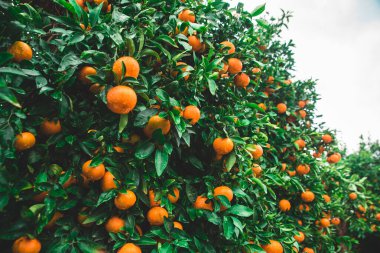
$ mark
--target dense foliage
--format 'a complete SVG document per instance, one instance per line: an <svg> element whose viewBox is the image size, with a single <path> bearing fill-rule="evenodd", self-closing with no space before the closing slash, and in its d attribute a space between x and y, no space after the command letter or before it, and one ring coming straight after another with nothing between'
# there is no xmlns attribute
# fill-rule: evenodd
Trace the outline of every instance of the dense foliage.
<svg viewBox="0 0 380 253"><path fill-rule="evenodd" d="M378 234L380 217L379 213L380 211L379 205L380 187L379 181L380 175L380 148L379 141L370 141L372 140L365 141L362 136L360 142L358 151L347 156L345 160L345 166L350 169L356 180L362 180L360 191L364 193L358 207L361 205L367 210L362 214L355 212L357 222L351 222L349 228L349 233L362 239L365 235L373 232L377 232L375 236L379 237L379 232Z"/></svg>
<svg viewBox="0 0 380 253"><path fill-rule="evenodd" d="M343 162L333 132L316 123L315 103L318 99L314 80L297 80L292 75L294 64L292 49L294 42L284 42L280 35L290 16L288 12L278 19L261 17L265 4L248 13L241 4L232 9L225 1L163 0L91 0L50 1L0 1L0 145L0 238L5 252L52 252L256 252L278 253L285 252L350 252L358 237L379 225L379 192L366 190L365 179L353 174ZM359 167L351 166L362 177Z"/></svg>

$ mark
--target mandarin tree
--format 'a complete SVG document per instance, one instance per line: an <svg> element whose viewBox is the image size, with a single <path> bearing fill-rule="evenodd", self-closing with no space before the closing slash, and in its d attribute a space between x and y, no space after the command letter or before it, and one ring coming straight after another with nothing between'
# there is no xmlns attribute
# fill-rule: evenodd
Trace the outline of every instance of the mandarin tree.
<svg viewBox="0 0 380 253"><path fill-rule="evenodd" d="M362 202L367 196L361 181L343 165L334 132L316 123L315 103L319 99L314 80L296 80L294 76L293 41L283 41L280 36L290 17L285 11L279 19L264 16L265 4L247 12L240 3L236 8L223 1L164 0L94 0L16 1L10 3L0 2L2 38L0 45L0 144L0 207L1 245L5 252L23 253L30 252L253 252L261 253L304 252L349 252L356 240L347 228L347 222L358 228L352 208L360 208L357 215L364 219L367 206L348 198L354 192Z"/></svg>

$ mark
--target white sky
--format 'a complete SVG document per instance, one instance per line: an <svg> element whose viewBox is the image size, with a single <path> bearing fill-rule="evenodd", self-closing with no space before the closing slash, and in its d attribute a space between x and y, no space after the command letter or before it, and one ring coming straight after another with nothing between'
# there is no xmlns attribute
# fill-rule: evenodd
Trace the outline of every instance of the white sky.
<svg viewBox="0 0 380 253"><path fill-rule="evenodd" d="M338 130L338 137L341 142L345 143L349 151L357 150L360 133L366 137L370 136L374 140L380 138L380 0L262 0L230 0L234 5L241 1L247 10L252 10L259 4L266 3L266 10L272 16L279 17L281 9L292 11L294 17L290 20L289 29L284 31L283 38L294 40L295 44L296 75L297 79L305 79L309 78L318 79L317 90L322 99L318 102L318 113L323 115L322 120L326 122L326 126Z"/></svg>

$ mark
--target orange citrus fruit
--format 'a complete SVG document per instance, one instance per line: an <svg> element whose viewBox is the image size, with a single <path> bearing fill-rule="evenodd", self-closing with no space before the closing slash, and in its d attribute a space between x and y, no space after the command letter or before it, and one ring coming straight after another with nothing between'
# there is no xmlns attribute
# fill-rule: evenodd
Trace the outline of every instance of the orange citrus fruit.
<svg viewBox="0 0 380 253"><path fill-rule="evenodd" d="M306 145L306 143L303 139L299 139L297 140L293 143L297 144L299 150L304 149Z"/></svg>
<svg viewBox="0 0 380 253"><path fill-rule="evenodd" d="M206 210L213 211L213 206L211 201L209 201L207 197L200 196L199 195L194 203L194 208L197 209L201 209Z"/></svg>
<svg viewBox="0 0 380 253"><path fill-rule="evenodd" d="M174 221L173 224L174 228L176 228L180 230L183 230L183 228L182 224L176 221Z"/></svg>
<svg viewBox="0 0 380 253"><path fill-rule="evenodd" d="M33 53L32 49L27 43L20 41L15 41L8 50L9 53L13 55L13 61L18 62L20 62L24 60L31 60L33 55Z"/></svg>
<svg viewBox="0 0 380 253"><path fill-rule="evenodd" d="M233 141L229 138L223 138L217 137L213 142L213 146L214 150L217 155L225 155L229 153L233 150L234 146L234 145Z"/></svg>
<svg viewBox="0 0 380 253"><path fill-rule="evenodd" d="M325 228L330 226L330 222L328 218L322 218L321 220L320 218L320 223L321 227Z"/></svg>
<svg viewBox="0 0 380 253"><path fill-rule="evenodd" d="M30 239L30 238L26 236L23 236L14 241L14 242L12 246L12 252L15 253L39 253L41 250L41 244L39 240L34 238L35 239Z"/></svg>
<svg viewBox="0 0 380 253"><path fill-rule="evenodd" d="M133 57L127 56L123 56L116 60L113 65L112 69L116 76L116 80L118 81L122 80L123 66L125 66L125 72L124 77L132 77L137 79L138 76L140 71L140 67L138 62Z"/></svg>
<svg viewBox="0 0 380 253"><path fill-rule="evenodd" d="M180 69L182 73L187 71L187 64L184 62L178 62L177 61L176 66L181 66L182 68ZM178 74L178 71L174 71L173 70L172 74L175 78ZM189 80L187 79L191 76L188 74L184 76L183 75L184 80Z"/></svg>
<svg viewBox="0 0 380 253"><path fill-rule="evenodd" d="M329 195L324 194L322 197L323 197L326 203L330 203L331 201L331 199Z"/></svg>
<svg viewBox="0 0 380 253"><path fill-rule="evenodd" d="M352 193L349 194L349 198L352 200L356 200L357 198L357 194L352 192Z"/></svg>
<svg viewBox="0 0 380 253"><path fill-rule="evenodd" d="M82 166L82 173L88 180L93 181L99 180L102 179L105 174L105 168L103 164L100 164L96 166L92 167L90 165L92 161L93 160L87 160Z"/></svg>
<svg viewBox="0 0 380 253"><path fill-rule="evenodd" d="M309 173L310 171L310 167L308 165L304 164L301 164L297 166L296 170L299 175L305 175Z"/></svg>
<svg viewBox="0 0 380 253"><path fill-rule="evenodd" d="M228 59L228 72L231 74L237 74L242 71L243 65L241 61L239 59L235 58L232 58Z"/></svg>
<svg viewBox="0 0 380 253"><path fill-rule="evenodd" d="M184 118L191 121L190 122L191 125L195 125L199 120L201 115L199 108L193 105L188 105L190 106L186 106L183 112L183 118Z"/></svg>
<svg viewBox="0 0 380 253"><path fill-rule="evenodd" d="M87 76L94 75L98 74L97 73L96 69L90 66L84 66L84 68L83 66L79 72L78 77L78 78L82 83L88 85L92 83L92 81L91 80L87 78Z"/></svg>
<svg viewBox="0 0 380 253"><path fill-rule="evenodd" d="M241 87L244 88L248 86L250 82L250 78L247 74L243 73L239 73L235 76L234 81L234 82L237 87Z"/></svg>
<svg viewBox="0 0 380 253"><path fill-rule="evenodd" d="M287 107L286 104L282 103L278 103L280 104L277 104L277 109L279 114L283 114L287 111Z"/></svg>
<svg viewBox="0 0 380 253"><path fill-rule="evenodd" d="M188 37L188 41L189 45L193 46L192 47L192 50L196 52L198 52L202 50L203 49L203 45L204 45L197 36L193 35L192 35Z"/></svg>
<svg viewBox="0 0 380 253"><path fill-rule="evenodd" d="M255 177L260 177L262 173L262 169L260 165L256 164L253 164L252 169L253 173Z"/></svg>
<svg viewBox="0 0 380 253"><path fill-rule="evenodd" d="M107 171L104 175L102 179L101 184L102 191L108 191L112 189L116 189L117 188L116 184L114 180L115 178L112 174L111 172Z"/></svg>
<svg viewBox="0 0 380 253"><path fill-rule="evenodd" d="M258 159L263 155L263 150L261 146L256 144L249 144L248 146L248 150L251 154L253 158L257 160Z"/></svg>
<svg viewBox="0 0 380 253"><path fill-rule="evenodd" d="M165 208L161 207L153 207L148 211L147 215L147 219L150 225L159 226L163 225L164 223L164 219L165 217L168 218L168 213Z"/></svg>
<svg viewBox="0 0 380 253"><path fill-rule="evenodd" d="M283 253L283 247L280 242L274 240L270 240L270 243L266 245L263 245L262 247L266 252L267 253Z"/></svg>
<svg viewBox="0 0 380 253"><path fill-rule="evenodd" d="M227 48L228 48L228 52L226 53L231 54L233 54L235 52L235 48L234 44L228 41L224 41L219 44L222 44L222 49Z"/></svg>
<svg viewBox="0 0 380 253"><path fill-rule="evenodd" d="M120 85L118 85L108 90L106 98L107 102L107 107L113 112L119 114L127 114L135 108L137 101L137 96L135 92L132 88L126 86Z"/></svg>
<svg viewBox="0 0 380 253"><path fill-rule="evenodd" d="M158 115L155 115L151 117L148 122L144 129L144 132L147 137L152 137L154 131L158 129L161 129L163 135L165 135L169 133L171 126L171 125L170 121L164 118L162 118Z"/></svg>
<svg viewBox="0 0 380 253"><path fill-rule="evenodd" d="M298 231L299 235L295 235L294 238L298 243L302 243L304 241L305 237L304 233L300 231Z"/></svg>
<svg viewBox="0 0 380 253"><path fill-rule="evenodd" d="M300 100L299 102L298 100L298 105L300 108L304 108L306 106L306 102L302 100Z"/></svg>
<svg viewBox="0 0 380 253"><path fill-rule="evenodd" d="M61 132L61 125L59 120L55 121L50 121L46 119L41 123L40 127L41 133L47 136L50 136L58 133Z"/></svg>
<svg viewBox="0 0 380 253"><path fill-rule="evenodd" d="M184 10L180 13L178 15L178 19L179 19L185 22L189 22L194 23L196 19L195 14L190 10L186 9Z"/></svg>
<svg viewBox="0 0 380 253"><path fill-rule="evenodd" d="M331 219L331 223L334 225L339 225L341 221L340 220L339 218L335 217Z"/></svg>
<svg viewBox="0 0 380 253"><path fill-rule="evenodd" d="M173 188L173 191L174 195L173 195L169 192L167 196L169 200L172 204L174 204L179 200L180 194L179 189L177 188Z"/></svg>
<svg viewBox="0 0 380 253"><path fill-rule="evenodd" d="M310 191L305 191L301 194L301 198L304 202L309 203L313 201L315 197L314 193Z"/></svg>
<svg viewBox="0 0 380 253"><path fill-rule="evenodd" d="M120 210L126 210L130 208L135 205L136 201L136 197L135 193L129 190L128 190L124 193L120 193L115 197L114 202L115 206Z"/></svg>
<svg viewBox="0 0 380 253"><path fill-rule="evenodd" d="M106 231L109 232L116 233L120 232L123 227L124 227L125 223L126 222L122 219L116 216L113 216L106 222L105 227Z"/></svg>
<svg viewBox="0 0 380 253"><path fill-rule="evenodd" d="M123 245L117 252L118 253L142 253L142 251L140 247L132 243L127 243Z"/></svg>
<svg viewBox="0 0 380 253"><path fill-rule="evenodd" d="M35 144L36 140L34 135L32 133L28 132L23 132L20 134L16 135L16 138L14 143L14 147L15 147L17 151L23 151L32 148Z"/></svg>
<svg viewBox="0 0 380 253"><path fill-rule="evenodd" d="M306 247L305 247L302 252L303 253L314 253L314 250L310 248Z"/></svg>
<svg viewBox="0 0 380 253"><path fill-rule="evenodd" d="M332 140L333 140L331 135L327 134L326 134L322 136L322 141L326 144L328 144L332 142Z"/></svg>
<svg viewBox="0 0 380 253"><path fill-rule="evenodd" d="M231 202L233 198L234 195L232 189L230 187L226 186L219 186L214 189L214 198L219 199L216 197L220 196L224 196Z"/></svg>
<svg viewBox="0 0 380 253"><path fill-rule="evenodd" d="M280 199L279 205L279 209L284 212L286 212L290 210L291 208L291 204L288 200L284 199L282 199L281 201Z"/></svg>

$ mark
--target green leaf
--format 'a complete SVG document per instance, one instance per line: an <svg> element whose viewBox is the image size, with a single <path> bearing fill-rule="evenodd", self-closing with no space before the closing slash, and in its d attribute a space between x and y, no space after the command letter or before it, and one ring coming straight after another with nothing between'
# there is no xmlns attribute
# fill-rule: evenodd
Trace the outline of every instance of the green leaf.
<svg viewBox="0 0 380 253"><path fill-rule="evenodd" d="M132 18L130 18L130 17L126 15L121 12L120 12L118 8L113 8L112 17L112 21L116 23L124 23Z"/></svg>
<svg viewBox="0 0 380 253"><path fill-rule="evenodd" d="M208 78L207 80L210 93L213 95L217 94L216 93L217 88L216 83L213 79Z"/></svg>
<svg viewBox="0 0 380 253"><path fill-rule="evenodd" d="M39 89L47 85L48 83L47 79L45 77L39 76L37 77L36 78L36 85L38 89L39 87Z"/></svg>
<svg viewBox="0 0 380 253"><path fill-rule="evenodd" d="M234 232L234 226L233 222L231 218L227 216L224 216L223 219L223 233L225 237L227 240L231 239L232 236Z"/></svg>
<svg viewBox="0 0 380 253"><path fill-rule="evenodd" d="M111 190L106 192L101 193L97 202L96 207L97 207L106 202L107 202L112 199L116 196L116 192L115 190Z"/></svg>
<svg viewBox="0 0 380 253"><path fill-rule="evenodd" d="M40 76L41 74L40 72L34 69L22 69L22 70L26 75L31 76Z"/></svg>
<svg viewBox="0 0 380 253"><path fill-rule="evenodd" d="M45 206L45 204L36 204L34 205L30 207L29 206L29 210L35 215L39 213Z"/></svg>
<svg viewBox="0 0 380 253"><path fill-rule="evenodd" d="M76 67L82 63L82 60L73 52L71 52L67 54L62 58L60 65L58 69L58 71L63 71L68 69L69 67L74 66Z"/></svg>
<svg viewBox="0 0 380 253"><path fill-rule="evenodd" d="M159 243L158 248L158 253L174 253L173 248L175 246L168 243L165 243L161 245Z"/></svg>
<svg viewBox="0 0 380 253"><path fill-rule="evenodd" d="M242 223L238 218L232 216L229 218L231 218L235 227L239 229L238 230L242 233L243 233L243 229L244 227Z"/></svg>
<svg viewBox="0 0 380 253"><path fill-rule="evenodd" d="M93 241L88 240L84 241L82 240L78 242L78 246L80 250L80 252L84 253L88 253L101 252L103 251L104 247L103 247L99 244ZM85 222L84 224L86 224ZM63 250L62 252L64 252ZM73 252L72 250L71 252Z"/></svg>
<svg viewBox="0 0 380 253"><path fill-rule="evenodd" d="M90 164L90 167L95 167L103 163L104 159L104 157L100 154L96 156L92 159L92 160Z"/></svg>
<svg viewBox="0 0 380 253"><path fill-rule="evenodd" d="M150 108L152 109L147 109L143 111L139 112L134 121L134 126L137 127L141 127L145 126L148 121L152 116L157 114L157 109L154 109Z"/></svg>
<svg viewBox="0 0 380 253"><path fill-rule="evenodd" d="M251 253L265 253L267 252L260 247L260 246L253 244L248 244L244 246L249 249Z"/></svg>
<svg viewBox="0 0 380 253"><path fill-rule="evenodd" d="M262 19L257 19L256 21L258 24L260 26L267 29L271 26L269 24L266 20Z"/></svg>
<svg viewBox="0 0 380 253"><path fill-rule="evenodd" d="M157 90L156 88L156 94L159 99L163 102L168 102L170 98L169 97L168 93L162 89L158 88Z"/></svg>
<svg viewBox="0 0 380 253"><path fill-rule="evenodd" d="M159 49L160 49L163 54L168 58L168 61L171 61L171 53L160 44L159 43L154 41L150 41L150 43L151 43Z"/></svg>
<svg viewBox="0 0 380 253"><path fill-rule="evenodd" d="M146 56L153 56L159 61L161 61L161 59L158 53L155 51L151 49L145 49L141 51L140 55L141 57Z"/></svg>
<svg viewBox="0 0 380 253"><path fill-rule="evenodd" d="M258 6L253 10L251 15L254 17L259 15L265 11L265 8L266 4L263 4Z"/></svg>
<svg viewBox="0 0 380 253"><path fill-rule="evenodd" d="M163 147L166 153L171 154L173 150L173 147L171 143L169 142L168 142L164 144L164 147Z"/></svg>
<svg viewBox="0 0 380 253"><path fill-rule="evenodd" d="M11 67L4 67L0 68L0 73L9 74L19 75L20 76L27 77L27 75L21 70Z"/></svg>
<svg viewBox="0 0 380 253"><path fill-rule="evenodd" d="M185 53L188 53L186 52L187 51L190 51L192 50L192 46L187 42L186 41L178 40L178 43L183 46L184 49L187 50L185 51Z"/></svg>
<svg viewBox="0 0 380 253"><path fill-rule="evenodd" d="M227 171L230 171L233 166L234 165L236 161L236 157L235 152L234 154L233 152L229 154L226 161L226 166L225 164Z"/></svg>
<svg viewBox="0 0 380 253"><path fill-rule="evenodd" d="M82 52L80 58L86 60L90 58L94 59L95 62L99 62L108 61L110 60L109 56L105 53L100 51L94 50L87 50Z"/></svg>
<svg viewBox="0 0 380 253"><path fill-rule="evenodd" d="M33 20L36 24L36 26L41 26L43 25L42 20L42 18L38 11L30 5L26 3L24 3L24 6L27 8L30 15L33 19Z"/></svg>
<svg viewBox="0 0 380 253"><path fill-rule="evenodd" d="M178 48L178 47L175 42L172 38L166 35L161 35L157 37L157 40L163 41L174 47Z"/></svg>
<svg viewBox="0 0 380 253"><path fill-rule="evenodd" d="M94 28L98 22L100 14L102 9L103 3L94 8L89 8L89 22L91 27Z"/></svg>
<svg viewBox="0 0 380 253"><path fill-rule="evenodd" d="M157 149L155 155L155 166L158 177L159 175L160 177L166 168L168 163L169 156L168 153L167 153L163 150Z"/></svg>
<svg viewBox="0 0 380 253"><path fill-rule="evenodd" d="M156 12L156 9L152 7L149 7L139 12L134 18L135 19L137 19L140 15L144 14L149 15L154 14L152 13Z"/></svg>
<svg viewBox="0 0 380 253"><path fill-rule="evenodd" d="M140 238L141 239L137 241L137 244L140 245L157 245L157 241L153 239L146 236L144 236Z"/></svg>
<svg viewBox="0 0 380 253"><path fill-rule="evenodd" d="M188 159L191 164L192 165L196 168L200 170L204 170L204 168L201 160L196 157L197 156L191 155L188 158Z"/></svg>
<svg viewBox="0 0 380 253"><path fill-rule="evenodd" d="M76 0L69 0L70 3L74 8L75 13L78 19L82 16L82 8L78 5Z"/></svg>
<svg viewBox="0 0 380 253"><path fill-rule="evenodd" d="M265 111L261 108L255 103L246 103L246 106L252 108L259 110L259 111L264 113Z"/></svg>
<svg viewBox="0 0 380 253"><path fill-rule="evenodd" d="M155 148L155 144L148 141L145 142L141 143L137 148L136 152L135 153L135 157L139 159L144 159L148 157L154 152Z"/></svg>
<svg viewBox="0 0 380 253"><path fill-rule="evenodd" d="M181 59L181 58L189 55L188 52L184 51L180 53L178 53L178 54L174 56L172 60L175 62L176 62Z"/></svg>
<svg viewBox="0 0 380 253"><path fill-rule="evenodd" d="M128 52L130 56L133 56L135 52L135 46L134 41L130 38L126 38L126 43L128 50Z"/></svg>
<svg viewBox="0 0 380 253"><path fill-rule="evenodd" d="M121 116L120 114L119 127L118 131L120 135L121 132L122 133L126 126L127 126L128 122L128 114L123 114Z"/></svg>
<svg viewBox="0 0 380 253"><path fill-rule="evenodd" d="M246 206L237 204L231 207L226 211L226 213L236 215L242 217L248 217L253 215L254 214L254 210Z"/></svg>
<svg viewBox="0 0 380 253"><path fill-rule="evenodd" d="M74 6L69 3L65 0L55 0L53 1L57 3L66 9L74 15L76 14L74 7Z"/></svg>
<svg viewBox="0 0 380 253"><path fill-rule="evenodd" d="M0 52L0 66L6 63L13 58L13 55L7 52Z"/></svg>
<svg viewBox="0 0 380 253"><path fill-rule="evenodd" d="M0 100L6 101L7 102L11 104L16 107L21 108L21 106L18 101L14 94L6 85L5 81L1 76L0 79Z"/></svg>
<svg viewBox="0 0 380 253"><path fill-rule="evenodd" d="M60 203L58 209L62 211L68 210L73 208L77 205L78 201L79 200L72 199L71 200L67 200Z"/></svg>
<svg viewBox="0 0 380 253"><path fill-rule="evenodd" d="M143 49L145 40L145 36L143 31L140 31L139 41L139 45L137 54L139 55Z"/></svg>
<svg viewBox="0 0 380 253"><path fill-rule="evenodd" d="M263 189L264 193L267 193L267 188L265 184L263 184L261 180L255 177L251 177L253 178L250 178L250 180L255 182L257 184Z"/></svg>
<svg viewBox="0 0 380 253"><path fill-rule="evenodd" d="M203 33L207 31L207 29L205 25L196 23L189 23L190 27L197 31L198 32Z"/></svg>
<svg viewBox="0 0 380 253"><path fill-rule="evenodd" d="M80 42L84 40L85 39L85 35L82 33L76 33L72 34L72 35L69 41L68 45L72 45Z"/></svg>
<svg viewBox="0 0 380 253"><path fill-rule="evenodd" d="M220 203L223 207L228 208L232 207L231 206L230 202L226 196L222 195L218 196L216 198L219 202L220 200Z"/></svg>
<svg viewBox="0 0 380 253"><path fill-rule="evenodd" d="M265 64L261 62L254 59L253 58L253 62L257 64L258 66L263 67L265 66Z"/></svg>
<svg viewBox="0 0 380 253"><path fill-rule="evenodd" d="M221 222L221 217L220 217L215 213L207 210L207 211L204 212L204 215L206 215L208 221L212 223L212 224L219 225L220 225L222 221Z"/></svg>
<svg viewBox="0 0 380 253"><path fill-rule="evenodd" d="M1 212L4 208L5 207L8 205L9 199L9 195L7 193L1 192L0 193L0 210Z"/></svg>
<svg viewBox="0 0 380 253"><path fill-rule="evenodd" d="M186 190L186 196L188 197L189 201L193 203L193 201L194 203L197 197L197 191L194 186L193 187L190 183L186 183L185 192Z"/></svg>

